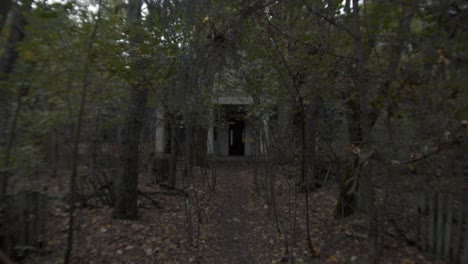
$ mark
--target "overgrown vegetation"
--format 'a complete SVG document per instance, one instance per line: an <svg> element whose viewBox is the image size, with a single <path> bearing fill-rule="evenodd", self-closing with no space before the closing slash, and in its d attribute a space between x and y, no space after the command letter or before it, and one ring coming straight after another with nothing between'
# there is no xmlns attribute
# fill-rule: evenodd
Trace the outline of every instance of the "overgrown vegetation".
<svg viewBox="0 0 468 264"><path fill-rule="evenodd" d="M321 188L335 191L335 207L322 210L338 225L359 219L366 222L366 260L378 264L388 240L413 246L421 242L417 231L419 220L432 212L415 212L422 193L437 192L450 194L462 216L468 209L467 190L468 88L468 36L467 32L468 6L465 1L305 0L290 1L166 0L34 1L28 0L7 0L0 3L0 118L0 199L1 203L0 234L2 250L18 259L20 254L3 239L8 236L8 199L25 190L43 193L68 204L69 222L65 263L73 259L75 209L94 207L113 207L112 217L119 219L137 219L142 198L157 208L165 208L152 194L175 196L183 211L189 246L199 258L204 224L202 213L217 190L219 168L226 168L217 155L220 151L212 139L219 138L223 129L230 129L237 118L249 123L249 132L241 137L252 148L248 168L255 191L264 201L273 227L279 235L284 261L299 263L300 248L296 245L305 241L308 261L320 257L323 248L315 230L321 228L314 218L314 208L323 208L317 199ZM238 103L228 109L218 99L222 97L250 99L249 103ZM449 263L461 262L461 257L452 254L444 259ZM142 190L145 184L158 185L157 190ZM465 235L458 246L468 243ZM305 237L300 236L298 230L305 231ZM229 117L234 112L240 117Z"/></svg>

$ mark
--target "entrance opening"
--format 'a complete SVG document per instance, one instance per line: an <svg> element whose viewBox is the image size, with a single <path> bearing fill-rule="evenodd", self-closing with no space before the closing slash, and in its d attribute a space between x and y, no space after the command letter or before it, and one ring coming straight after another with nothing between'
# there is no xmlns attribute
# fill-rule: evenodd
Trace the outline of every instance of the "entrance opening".
<svg viewBox="0 0 468 264"><path fill-rule="evenodd" d="M239 155L243 156L245 153L245 146L244 142L245 132L245 122L243 119L239 118L230 118L229 121L229 155Z"/></svg>

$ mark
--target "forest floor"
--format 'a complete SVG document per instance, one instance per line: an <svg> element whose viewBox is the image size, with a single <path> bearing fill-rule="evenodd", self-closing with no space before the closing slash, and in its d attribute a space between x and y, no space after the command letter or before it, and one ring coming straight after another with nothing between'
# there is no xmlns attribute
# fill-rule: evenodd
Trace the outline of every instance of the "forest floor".
<svg viewBox="0 0 468 264"><path fill-rule="evenodd" d="M333 220L333 213L336 202L337 184L330 184L310 194L310 231L313 253L307 242L305 215L305 193L296 193L293 180L286 177L276 177L276 211L266 197L265 186L256 186L252 162L245 159L229 159L218 163L216 191L210 190L208 183L213 175L209 172L205 174L200 169L196 170L196 180L192 193L187 196L181 195L168 195L160 186L141 183L139 189L149 197L139 196L139 218L135 220L117 220L112 218L112 209L106 206L91 203L78 209L76 213L75 237L72 262L77 263L296 263L368 263L368 242L366 217L360 215L342 220ZM21 263L61 263L66 245L66 233L68 221L67 205L62 198L56 198L49 202L49 218L47 222L46 248L19 261ZM416 247L408 245L395 234L393 238L385 236L380 263L442 263L420 253ZM32 185L45 189L51 194L58 190L56 178L45 182L35 183L31 181ZM183 189L184 181L180 177L178 188ZM157 202L162 208L156 207L148 197ZM283 172L278 170L276 173L281 176Z"/></svg>

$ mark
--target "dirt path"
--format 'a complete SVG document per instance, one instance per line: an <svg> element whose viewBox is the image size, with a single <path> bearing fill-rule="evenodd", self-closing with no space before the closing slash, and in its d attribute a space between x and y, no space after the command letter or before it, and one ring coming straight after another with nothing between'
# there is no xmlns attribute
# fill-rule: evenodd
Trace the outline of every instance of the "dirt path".
<svg viewBox="0 0 468 264"><path fill-rule="evenodd" d="M224 201L218 209L215 215L215 222L217 223L218 247L219 256L221 263L253 263L251 239L248 238L252 233L253 225L251 220L252 214L246 207L247 203L252 191L249 187L248 177L246 173L249 165L246 161L240 160L232 160L225 162L219 167L219 190L223 192L225 197Z"/></svg>

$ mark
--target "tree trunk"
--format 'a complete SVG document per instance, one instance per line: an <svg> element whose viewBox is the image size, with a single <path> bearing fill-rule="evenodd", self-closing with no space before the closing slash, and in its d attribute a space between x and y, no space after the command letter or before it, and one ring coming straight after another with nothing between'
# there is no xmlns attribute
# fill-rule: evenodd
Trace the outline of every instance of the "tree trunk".
<svg viewBox="0 0 468 264"><path fill-rule="evenodd" d="M14 7L12 17L10 28L10 32L6 46L4 50L3 55L0 61L0 69L1 73L6 74L13 72L19 53L16 49L17 44L22 41L25 36L24 32L24 28L27 23L27 21L22 12L31 10L31 1L25 1L21 7L17 6Z"/></svg>
<svg viewBox="0 0 468 264"><path fill-rule="evenodd" d="M317 178L315 174L316 139L317 123L318 112L321 107L321 98L319 99L315 99L309 105L305 115L304 141L304 154L305 170L304 177L302 180L305 186L311 191L315 190Z"/></svg>
<svg viewBox="0 0 468 264"><path fill-rule="evenodd" d="M18 120L22 105L22 97L26 94L28 89L24 87L20 87L21 90L26 90L23 96L23 91L20 91L20 93L17 97L17 104L16 109L14 113L12 123L8 131L7 140L6 144L5 155L3 158L2 168L0 171L0 202L4 199L7 193L9 181L9 179L12 173L10 170L10 158L13 146L15 140L15 136L16 128Z"/></svg>
<svg viewBox="0 0 468 264"><path fill-rule="evenodd" d="M195 131L194 136L195 134L194 143L194 150L195 158L194 156L195 164L196 166L200 166L202 168L206 168L207 164L207 145L208 131L206 128L199 126L195 126L194 129Z"/></svg>
<svg viewBox="0 0 468 264"><path fill-rule="evenodd" d="M344 171L342 175L339 189L339 195L335 211L335 218L339 219L347 217L354 214L356 211L356 193L351 190L353 185L350 181L358 167L359 162L358 157L352 155L350 162L344 165ZM348 129L348 141L350 145L359 146L364 141L360 124L361 114L359 110L358 99L359 98L351 97L354 92L350 91L343 100L348 100L348 108L346 112L347 125Z"/></svg>
<svg viewBox="0 0 468 264"><path fill-rule="evenodd" d="M177 142L177 126L175 118L175 116L171 122L171 136L170 153L169 168L168 183L171 187L175 187L176 181L177 161L177 149L178 151Z"/></svg>
<svg viewBox="0 0 468 264"><path fill-rule="evenodd" d="M276 131L279 139L282 139L278 142L283 152L284 163L288 163L292 162L294 158L295 146L293 138L294 133L293 129L292 120L292 115L291 110L287 109L294 105L294 103L290 97L286 96L282 101L282 105L287 107L284 109L280 109L278 113L278 125Z"/></svg>
<svg viewBox="0 0 468 264"><path fill-rule="evenodd" d="M145 107L147 99L147 92L146 88L142 87L143 82L141 79L131 84L130 100L126 115L123 131L122 140L122 152L121 156L122 170L118 176L116 182L116 198L114 206L113 217L121 219L132 219L136 218L138 213L137 200L137 191L139 168L139 147L141 131L145 115ZM139 27L141 20L141 12L142 0L129 0L127 17L129 29L132 31ZM134 60L135 69L135 73L142 69L141 59L137 52L138 47L141 42L141 35L131 31L130 40L131 56Z"/></svg>
<svg viewBox="0 0 468 264"><path fill-rule="evenodd" d="M360 28L361 26L358 0L353 0L354 33L355 34L354 49L354 57L356 61L356 68L354 82L358 86L359 96L360 125L362 138L361 149L368 148L370 140L371 123L368 110L368 87L365 75L365 70L366 64L362 48L362 37ZM366 208L369 224L368 235L370 239L369 244L369 254L370 258L369 263L378 263L380 256L380 248L377 217L373 201L374 199L372 181L371 175L372 177L371 165L363 167L359 166L356 169L361 181L366 188L354 192L355 200L356 200L358 191L362 191L369 192L364 196L368 198L366 202Z"/></svg>
<svg viewBox="0 0 468 264"><path fill-rule="evenodd" d="M2 204L3 215L2 216L2 232L0 238L0 247L6 254L14 258L24 256L30 248L34 248L38 250L43 248L45 244L45 239L47 216L47 195L32 191L23 191L6 197ZM5 263L1 257L0 258L0 263Z"/></svg>
<svg viewBox="0 0 468 264"><path fill-rule="evenodd" d="M0 2L0 35L6 22L10 8L11 8L12 2L11 0L5 0Z"/></svg>
<svg viewBox="0 0 468 264"><path fill-rule="evenodd" d="M22 11L29 11L31 8L31 1L26 1L22 8L18 7L15 7L12 20L10 27L10 34L2 57L0 60L0 80L5 80L9 74L13 72L18 55L16 48L17 44L24 39L24 28L27 23L26 18L22 15ZM5 145L5 154L3 160L2 166L0 169L0 201L3 200L8 188L8 183L11 172L10 171L10 157L14 140L17 121L21 108L23 96L27 95L29 88L22 85L19 89L18 93L16 110L13 117L12 124L9 126L9 111L8 102L5 102L7 106L3 110L0 114L1 115L2 123L5 122L2 127L9 127L8 133L6 136L3 132L3 138L7 138L6 142L0 142ZM9 98L9 95L4 95L3 98Z"/></svg>
<svg viewBox="0 0 468 264"><path fill-rule="evenodd" d="M193 117L192 119L193 114L186 112L184 117L185 121L185 144L184 148L185 148L184 154L185 166L185 175L190 181L193 180L193 133Z"/></svg>
<svg viewBox="0 0 468 264"><path fill-rule="evenodd" d="M51 143L49 147L49 151L50 167L50 176L54 178L58 177L59 163L59 146L57 129L55 128L54 127L50 133L50 139Z"/></svg>
<svg viewBox="0 0 468 264"><path fill-rule="evenodd" d="M73 139L73 152L72 163L73 161L72 173L69 184L69 194L70 198L69 203L70 208L68 218L67 243L64 259L64 263L68 264L70 261L73 248L74 234L74 222L75 200L77 189L77 183L79 156L79 146L81 133L82 123L83 120L89 84L89 74L90 72L89 67L91 63L92 50L96 36L101 16L101 2L99 2L98 7L97 19L90 37L88 41L88 45L86 53L86 60L83 66L82 93L79 107L79 111L74 128Z"/></svg>
<svg viewBox="0 0 468 264"><path fill-rule="evenodd" d="M117 179L116 186L116 203L115 201L113 216L116 218L126 218L133 219L137 217L137 191L139 168L139 152L140 134L144 117L147 94L146 90L142 89L136 85L132 87L131 93L130 106L129 105L123 130L122 141L122 153L121 157L122 167L122 171Z"/></svg>
<svg viewBox="0 0 468 264"><path fill-rule="evenodd" d="M352 98L347 98L349 107L347 117L350 145L354 145L362 149L363 144L367 144L369 139L370 127L368 115L368 87L365 78L365 59L362 46L362 41L361 28L358 0L353 0L353 10L352 14L353 18L353 32L354 36L353 51L353 58L355 62L355 67L353 70L353 85L352 89L357 89L357 98L353 97L354 91L348 94ZM357 189L353 192L351 190L350 178L357 173L357 177L363 177L359 169L359 162L357 157L353 157L353 161L351 166L343 176L340 186L340 194L335 212L335 217L340 218L354 214L357 209L355 205L356 201Z"/></svg>

